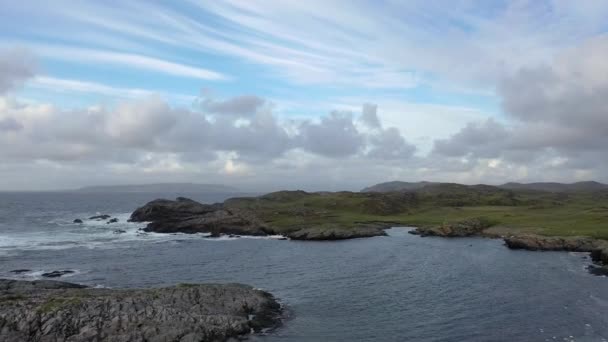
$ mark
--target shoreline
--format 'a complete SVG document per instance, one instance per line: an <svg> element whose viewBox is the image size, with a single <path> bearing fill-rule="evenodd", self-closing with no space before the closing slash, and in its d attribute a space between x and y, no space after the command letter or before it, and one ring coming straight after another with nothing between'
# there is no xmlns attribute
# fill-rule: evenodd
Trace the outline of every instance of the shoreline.
<svg viewBox="0 0 608 342"><path fill-rule="evenodd" d="M408 233L422 237L459 238L464 237L480 237L494 239L502 239L506 247L511 250L546 251L580 252L589 253L591 259L599 270L595 270L599 274L608 274L608 241L584 236L544 236L539 234L510 232L510 234L503 234L496 231L497 227L490 226L486 227L475 222L476 218L452 224L447 224L437 227L416 227Z"/></svg>

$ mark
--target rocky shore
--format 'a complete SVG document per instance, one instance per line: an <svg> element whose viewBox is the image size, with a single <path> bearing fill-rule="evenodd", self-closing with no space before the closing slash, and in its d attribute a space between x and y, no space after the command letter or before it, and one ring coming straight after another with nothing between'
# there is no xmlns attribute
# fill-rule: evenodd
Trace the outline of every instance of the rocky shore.
<svg viewBox="0 0 608 342"><path fill-rule="evenodd" d="M494 238L502 238L508 248L513 249L520 249L536 251L559 251L582 252L590 253L592 260L608 272L608 241L595 239L588 237L556 237L522 233L503 236L487 232L491 224L481 219L470 219L454 223L448 223L435 227L419 227L409 232L413 234L422 236L461 237L476 236Z"/></svg>
<svg viewBox="0 0 608 342"><path fill-rule="evenodd" d="M89 288L83 285L54 281L24 281L0 279L0 341L10 342L25 341L112 341L116 342L139 341L225 341L276 326L280 321L281 307L270 293L239 284L182 284L172 287L148 289L107 289Z"/></svg>
<svg viewBox="0 0 608 342"><path fill-rule="evenodd" d="M225 235L241 236L239 235L260 236L281 235L294 240L338 240L386 235L384 229L389 228L390 224L383 224L373 223L350 227L345 227L324 224L318 225L314 224L287 230L278 229L270 222L266 222L257 215L255 211L219 203L213 204L202 204L187 198L180 197L175 200L158 199L150 202L134 211L130 218L130 222L149 222L143 230L147 232L166 233L206 233L214 237Z"/></svg>

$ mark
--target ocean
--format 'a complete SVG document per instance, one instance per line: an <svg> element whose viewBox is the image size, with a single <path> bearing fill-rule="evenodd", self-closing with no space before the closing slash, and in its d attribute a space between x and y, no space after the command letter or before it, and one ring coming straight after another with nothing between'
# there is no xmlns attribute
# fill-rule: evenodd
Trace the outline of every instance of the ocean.
<svg viewBox="0 0 608 342"><path fill-rule="evenodd" d="M274 238L210 238L200 235L142 233L137 230L144 225L126 222L132 210L154 199L184 196L208 203L222 201L232 194L72 193L47 192L43 193L0 193L0 278L40 279L45 271L66 270L73 272L56 279L101 287L117 288L156 287L195 282L245 283L272 292L285 306L286 316L281 327L265 334L251 337L255 341L608 341L608 278L591 274L585 269L592 262L585 253L514 251L505 248L500 240L477 238L446 239L415 236L407 233L409 227L396 227L388 230L389 236L341 241L285 241ZM120 220L115 224L85 219L96 214L108 214ZM76 218L83 219L84 224L73 224ZM17 269L28 269L20 274L11 273Z"/></svg>

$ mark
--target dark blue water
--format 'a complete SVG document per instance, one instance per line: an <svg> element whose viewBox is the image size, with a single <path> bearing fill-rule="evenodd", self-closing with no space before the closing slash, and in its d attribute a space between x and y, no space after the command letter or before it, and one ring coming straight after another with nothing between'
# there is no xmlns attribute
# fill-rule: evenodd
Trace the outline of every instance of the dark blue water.
<svg viewBox="0 0 608 342"><path fill-rule="evenodd" d="M138 225L124 223L129 211L155 197L176 197L172 195L142 194L112 194L0 193L0 277L10 276L9 270L24 268L33 270L22 277L29 279L38 278L43 270L72 269L78 271L64 280L105 287L144 287L170 285L181 282L242 282L270 291L286 305L290 314L283 327L265 336L253 337L257 341L579 341L605 341L608 336L608 278L590 275L584 268L591 263L586 255L578 253L510 251L497 240L422 238L408 234L405 228L395 228L389 231L390 236L335 242L300 242L271 239L208 239L199 235L137 235ZM112 214L122 220L116 227L102 222L87 222L82 226L71 224L72 219L90 216L98 212ZM191 195L198 200L210 202L222 200L225 195ZM112 234L117 227L126 230L126 234Z"/></svg>

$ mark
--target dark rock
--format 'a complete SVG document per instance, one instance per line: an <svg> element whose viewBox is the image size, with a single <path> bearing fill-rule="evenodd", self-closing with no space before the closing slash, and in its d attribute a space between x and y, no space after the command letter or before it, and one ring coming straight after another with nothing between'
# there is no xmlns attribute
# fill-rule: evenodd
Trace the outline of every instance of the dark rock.
<svg viewBox="0 0 608 342"><path fill-rule="evenodd" d="M81 224L84 222L80 219L76 219L72 222L74 223L77 224Z"/></svg>
<svg viewBox="0 0 608 342"><path fill-rule="evenodd" d="M110 218L112 216L105 214L101 215L98 215L90 217L89 216L89 220L106 220Z"/></svg>
<svg viewBox="0 0 608 342"><path fill-rule="evenodd" d="M55 271L44 273L42 275L43 277L50 278L55 278L60 277L67 274L71 274L75 272L76 271L70 270L58 270L60 271Z"/></svg>
<svg viewBox="0 0 608 342"><path fill-rule="evenodd" d="M591 274L599 276L608 276L608 267L606 266L601 266L589 265L587 268L587 269Z"/></svg>
<svg viewBox="0 0 608 342"><path fill-rule="evenodd" d="M12 273L19 274L30 272L32 271L29 269L15 269L17 270L13 270L9 271Z"/></svg>
<svg viewBox="0 0 608 342"><path fill-rule="evenodd" d="M280 322L281 307L269 293L240 284L183 284L167 288L147 289L95 289L76 284L52 281L37 281L31 282L0 279L0 341L8 342L25 341L112 341L117 342L136 341L224 341L277 326Z"/></svg>
<svg viewBox="0 0 608 342"><path fill-rule="evenodd" d="M288 240L288 238L286 237L282 237L278 238L278 240Z"/></svg>
<svg viewBox="0 0 608 342"><path fill-rule="evenodd" d="M235 208L225 208L220 204L206 205L184 198L179 198L175 201L163 200L155 200L136 210L131 216L130 222L150 222L144 230L148 232L165 233L209 233L211 237L218 237L224 234L265 236L270 231L252 212Z"/></svg>
<svg viewBox="0 0 608 342"><path fill-rule="evenodd" d="M170 220L174 221L206 214L211 213L221 208L221 204L208 205L199 203L190 199L179 197L174 201L163 199L158 199L150 202L134 211L131 216L129 221L134 222L149 222L161 220Z"/></svg>
<svg viewBox="0 0 608 342"><path fill-rule="evenodd" d="M126 233L126 231L121 229L117 229L112 232L115 234L121 234Z"/></svg>
<svg viewBox="0 0 608 342"><path fill-rule="evenodd" d="M108 224L120 222L119 221L117 218L113 218L111 219L106 223Z"/></svg>

